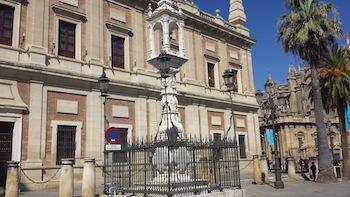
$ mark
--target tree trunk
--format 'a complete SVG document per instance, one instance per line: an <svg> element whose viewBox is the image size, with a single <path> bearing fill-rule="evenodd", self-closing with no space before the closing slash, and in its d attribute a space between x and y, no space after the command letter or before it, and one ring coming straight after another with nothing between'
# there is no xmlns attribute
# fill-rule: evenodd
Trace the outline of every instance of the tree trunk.
<svg viewBox="0 0 350 197"><path fill-rule="evenodd" d="M326 126L324 122L324 111L322 99L321 95L321 91L316 64L311 64L312 78L313 104L314 102L315 117L317 133L318 147L318 165L319 173L317 178L317 182L325 183L329 182L333 182L337 181L337 180L334 174L332 161L333 161L330 149L328 143L328 139L326 130Z"/></svg>
<svg viewBox="0 0 350 197"><path fill-rule="evenodd" d="M338 115L339 119L339 127L341 138L342 155L343 165L343 179L349 180L350 178L350 167L349 148L348 135L346 130L345 115L346 102L343 102L339 101L337 108Z"/></svg>

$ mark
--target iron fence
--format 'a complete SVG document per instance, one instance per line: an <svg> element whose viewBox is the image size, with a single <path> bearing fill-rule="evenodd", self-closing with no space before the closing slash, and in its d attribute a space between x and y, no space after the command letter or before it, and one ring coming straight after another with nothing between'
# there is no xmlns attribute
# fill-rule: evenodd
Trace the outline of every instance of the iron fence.
<svg viewBox="0 0 350 197"><path fill-rule="evenodd" d="M216 190L221 191L226 188L240 188L239 162L237 146L231 141L224 140L219 142L210 141L206 142L180 141L173 142L169 141L165 141L148 143L142 143L126 144L119 152L105 152L105 194L112 196L115 194L141 194L145 196L182 196L203 193L209 193Z"/></svg>

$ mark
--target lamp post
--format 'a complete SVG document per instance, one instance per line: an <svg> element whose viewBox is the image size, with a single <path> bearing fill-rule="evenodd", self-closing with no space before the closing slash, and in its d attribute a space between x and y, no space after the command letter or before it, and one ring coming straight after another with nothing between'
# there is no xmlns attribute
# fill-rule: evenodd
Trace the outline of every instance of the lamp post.
<svg viewBox="0 0 350 197"><path fill-rule="evenodd" d="M103 98L103 132L105 132L107 127L106 107L106 102L108 95L109 83L110 81L106 75L105 70L105 68L104 67L101 75L98 79L99 88L101 95L102 100ZM106 195L108 188L106 188L106 167L105 169L106 163L107 155L105 143L104 144L104 170L103 168L104 174L104 192Z"/></svg>
<svg viewBox="0 0 350 197"><path fill-rule="evenodd" d="M238 168L239 170L239 162L237 141L236 130L236 125L234 122L233 100L232 96L237 90L236 77L237 73L232 70L228 69L227 68L224 72L224 73L222 76L224 80L225 85L227 89L225 91L229 93L231 108L230 106L231 114L230 121L230 125L229 129L226 133L224 139L227 139L228 132L232 129L233 129L234 135L234 141L235 159L237 162ZM240 173L237 174L239 182L240 185Z"/></svg>
<svg viewBox="0 0 350 197"><path fill-rule="evenodd" d="M276 129L275 124L275 120L276 110L277 106L274 104L273 95L273 84L271 80L268 80L265 85L265 90L268 96L268 104L271 114L271 121L272 127L274 134L274 144L275 170L275 180L274 187L277 189L282 189L284 188L284 184L281 177L281 157L279 149L279 141L278 132Z"/></svg>
<svg viewBox="0 0 350 197"><path fill-rule="evenodd" d="M237 87L235 79L236 77L236 73L231 70L227 69L226 71L225 69L223 76L222 76L224 80L225 86L227 87L226 92L230 93L229 94L231 106L230 110L231 110L230 128L231 129L233 125L235 128L234 119L234 114L232 106L233 105L233 101L232 97L234 93L235 92ZM233 127L234 131L234 141L235 145L237 145L236 138L236 129L234 128ZM227 137L227 133L226 132L225 138Z"/></svg>

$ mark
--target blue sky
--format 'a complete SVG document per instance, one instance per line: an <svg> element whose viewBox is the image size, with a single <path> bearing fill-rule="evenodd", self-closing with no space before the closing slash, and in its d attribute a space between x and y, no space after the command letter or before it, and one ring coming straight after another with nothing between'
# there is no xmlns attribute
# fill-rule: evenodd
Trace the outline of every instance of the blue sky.
<svg viewBox="0 0 350 197"><path fill-rule="evenodd" d="M256 89L263 89L263 85L269 72L271 72L274 80L280 82L286 82L288 63L299 64L300 60L292 54L286 54L281 45L277 40L276 33L277 35L277 25L279 17L284 13L285 9L284 0L243 0L247 17L247 25L251 32L252 37L257 40L257 44L253 48L253 64ZM228 18L229 6L229 0L196 0L196 4L202 9L210 13L214 14L216 9L221 9L221 15L226 19ZM331 2L338 10L343 27L344 33L350 33L350 0L325 0L325 2ZM340 41L343 42L344 38L340 38Z"/></svg>

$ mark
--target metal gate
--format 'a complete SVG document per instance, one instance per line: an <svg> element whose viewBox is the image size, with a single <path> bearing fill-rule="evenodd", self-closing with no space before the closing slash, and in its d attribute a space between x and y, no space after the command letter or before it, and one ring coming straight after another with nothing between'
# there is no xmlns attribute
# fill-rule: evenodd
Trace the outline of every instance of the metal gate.
<svg viewBox="0 0 350 197"><path fill-rule="evenodd" d="M12 122L0 122L0 175L1 173L0 180L0 187L4 188L6 184L7 165L7 161L11 161L12 155L12 142L14 123Z"/></svg>
<svg viewBox="0 0 350 197"><path fill-rule="evenodd" d="M75 138L76 140L76 126L67 126L59 125L57 129L57 154L56 161L57 165L60 165L61 163L61 159L68 158L74 159L75 157L76 143Z"/></svg>
<svg viewBox="0 0 350 197"><path fill-rule="evenodd" d="M202 142L176 141L166 141L147 143L142 142L129 144L123 149L119 151L119 155L125 155L125 160L114 160L113 156L116 152L105 152L105 194L112 196L116 194L141 194L145 196L183 196L204 193L209 193L216 190L221 191L226 188L240 188L240 182L238 152L238 148L233 141L224 140L219 142L214 141Z"/></svg>

